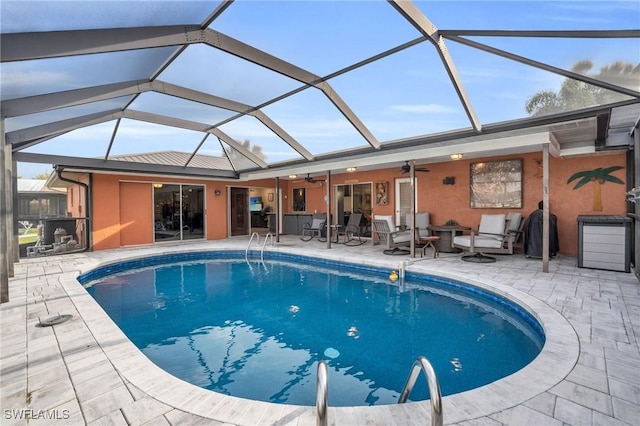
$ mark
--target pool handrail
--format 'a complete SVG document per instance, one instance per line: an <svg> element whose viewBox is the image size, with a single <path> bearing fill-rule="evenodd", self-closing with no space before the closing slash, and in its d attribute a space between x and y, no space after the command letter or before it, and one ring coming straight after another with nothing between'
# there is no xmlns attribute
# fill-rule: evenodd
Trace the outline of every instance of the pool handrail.
<svg viewBox="0 0 640 426"><path fill-rule="evenodd" d="M248 252L254 238L255 237L257 237L257 242L259 245L260 241L260 236L257 232L253 232L250 238L249 242L245 251L245 260L248 261Z"/></svg>
<svg viewBox="0 0 640 426"><path fill-rule="evenodd" d="M431 422L432 426L443 426L442 398L441 389L435 371L427 358L423 356L419 356L414 363L410 371L409 375L398 400L398 404L405 403L415 384L421 368L425 374L429 390L431 406Z"/></svg>
<svg viewBox="0 0 640 426"><path fill-rule="evenodd" d="M328 396L328 386L327 365L325 360L321 360L318 362L317 377L316 411L317 412L316 423L317 426L327 426L328 424L327 414Z"/></svg>
<svg viewBox="0 0 640 426"><path fill-rule="evenodd" d="M263 264L264 266L264 250L268 240L271 239L271 245L273 246L274 243L273 236L270 231L269 233L266 234L262 245L261 252L261 261Z"/></svg>

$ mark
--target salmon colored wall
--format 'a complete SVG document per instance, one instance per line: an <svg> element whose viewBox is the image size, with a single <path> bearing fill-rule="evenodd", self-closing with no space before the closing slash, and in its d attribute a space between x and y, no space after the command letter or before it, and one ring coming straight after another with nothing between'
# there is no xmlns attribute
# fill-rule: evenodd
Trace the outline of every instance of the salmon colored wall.
<svg viewBox="0 0 640 426"><path fill-rule="evenodd" d="M150 184L154 182L193 184L205 185L206 213L206 238L210 240L227 238L227 231L226 186L227 182L210 181L206 182L184 179L139 177L116 175L94 174L92 179L93 197L93 246L94 250L110 249L132 244L153 244L152 190ZM120 210L124 211L127 206L133 206L131 216L120 217ZM125 186L130 189L121 192L121 186ZM217 197L215 193L216 188L222 193Z"/></svg>
<svg viewBox="0 0 640 426"><path fill-rule="evenodd" d="M542 170L539 166L542 160L542 153L529 154L469 160L454 161L428 165L429 173L416 172L417 188L417 211L429 211L431 224L441 225L451 218L462 225L477 229L482 213L495 213L499 211L520 211L525 217L537 209L539 203L542 199ZM561 253L577 255L577 216L598 214L611 215L625 215L625 190L626 186L609 182L602 186L603 211L597 212L593 210L593 184L588 184L576 190L572 190L577 180L567 185L567 180L576 172L619 165L625 167L625 154L617 154L565 159L550 157L549 173L550 189L550 211L557 216L558 231ZM518 158L523 159L523 207L519 209L470 209L470 162ZM374 206L374 214L394 214L395 178L405 176L392 168L375 172L376 181L389 181L389 206ZM621 169L611 174L625 182L625 170ZM443 185L443 179L450 176L455 177L455 185ZM358 174L358 180L365 181L372 177ZM333 181L338 184L338 176Z"/></svg>
<svg viewBox="0 0 640 426"><path fill-rule="evenodd" d="M541 153L452 161L428 165L429 173L416 172L418 196L417 211L429 211L431 223L438 225L452 219L465 226L477 228L482 214L509 210L518 211L527 216L537 209L538 202L542 200L542 186ZM625 153L565 159L550 157L550 211L557 216L560 245L560 253L577 255L577 215L586 214L625 215L625 185L608 182L602 186L603 211L599 212L593 211L594 184L590 183L574 191L575 182L567 184L569 177L576 172L619 165L625 168ZM93 178L93 241L95 250L119 247L130 242L119 235L122 227L119 211L128 204L134 205L141 215L138 226L147 235L146 239L142 236L134 243L153 243L150 220L151 214L151 200L144 201L150 205L148 210L140 207L140 197L120 196L120 181L137 181L202 184L195 180L165 178L165 179L95 174ZM470 209L470 162L519 158L523 160L523 207L519 209ZM235 183L218 181L205 182L206 210L206 238L210 240L227 238L227 195L229 187L234 186L258 188L261 194L272 191L275 187L275 178L256 181ZM373 205L373 214L395 214L395 179L409 177L397 168L352 173L332 174L331 186L348 183L364 183L389 182L388 205L384 206ZM294 188L305 187L307 196L307 212L323 212L327 209L324 197L326 190L324 182L308 183L300 179L291 180L281 179L280 184L283 195L283 212L288 213L292 211L292 192ZM621 169L611 174L625 182L625 170ZM449 176L455 177L455 185L443 185L443 179ZM214 195L216 188L222 192L219 196ZM324 176L315 178L324 181Z"/></svg>
<svg viewBox="0 0 640 426"><path fill-rule="evenodd" d="M119 221L120 229L120 243L122 246L143 244L153 241L153 214L151 209L141 208L127 208L127 206L152 206L152 187L147 183L142 183L120 182L120 192L119 190L120 203L124 208L120 208L120 217Z"/></svg>
<svg viewBox="0 0 640 426"><path fill-rule="evenodd" d="M119 180L117 176L111 175L101 175L95 174L92 180L92 189L93 199L92 210L93 222L92 226L93 232L93 246L94 250L101 250L120 247L120 213Z"/></svg>
<svg viewBox="0 0 640 426"><path fill-rule="evenodd" d="M227 215L228 214L227 207L228 192L227 183L215 182L207 182L205 189L205 198L206 238L209 240L215 240L227 238L228 234ZM217 189L221 191L220 195L216 196L214 191Z"/></svg>
<svg viewBox="0 0 640 426"><path fill-rule="evenodd" d="M550 164L550 211L558 216L558 230L561 253L577 255L578 251L578 236L577 215L626 215L626 179L625 154L594 157L587 157L572 159L551 159ZM567 180L576 172L616 166L623 166L623 168L610 174L617 177L625 183L619 184L608 182L601 186L602 204L602 211L594 211L594 183L589 183L575 190L573 189L578 180L573 181L567 185Z"/></svg>
<svg viewBox="0 0 640 426"><path fill-rule="evenodd" d="M538 208L538 204L542 199L542 152L535 153L454 161L427 165L429 172L416 172L417 211L429 211L431 224L441 225L451 218L462 225L477 229L482 215L506 211L520 212L526 217ZM572 190L577 181L567 184L567 180L576 172L619 165L625 167L625 153L564 159L550 157L549 171L550 191L550 212L557 216L558 233L561 253L577 256L577 215L625 215L625 185L608 182L602 186L602 196L603 212L593 211L593 184L588 184L576 190ZM471 162L502 160L523 159L523 207L519 209L471 209L470 204L470 166ZM335 174L331 175L331 186L347 183L388 182L388 206L373 205L373 214L395 215L395 179L409 177L397 168L352 173ZM326 206L323 197L327 190L319 184L285 183L287 194L295 187L307 187L307 211L325 212ZM626 178L625 168L611 173L624 182ZM455 177L455 185L443 185L444 177ZM286 211L291 211L291 202L286 204ZM315 177L322 181L326 177Z"/></svg>
<svg viewBox="0 0 640 426"><path fill-rule="evenodd" d="M72 217L84 217L85 213L84 208L86 204L84 201L84 187L77 185L73 185L68 188L67 193L67 212L70 212Z"/></svg>

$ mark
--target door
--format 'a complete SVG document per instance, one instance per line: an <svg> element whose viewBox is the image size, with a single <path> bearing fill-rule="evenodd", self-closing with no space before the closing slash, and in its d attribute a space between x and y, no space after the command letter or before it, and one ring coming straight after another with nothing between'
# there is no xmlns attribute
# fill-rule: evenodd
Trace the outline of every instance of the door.
<svg viewBox="0 0 640 426"><path fill-rule="evenodd" d="M153 183L154 226L154 241L171 240L204 239L204 185L188 185Z"/></svg>
<svg viewBox="0 0 640 426"><path fill-rule="evenodd" d="M204 223L204 186L198 185L182 185L182 224L181 226L183 239L203 239L205 234Z"/></svg>
<svg viewBox="0 0 640 426"><path fill-rule="evenodd" d="M249 201L249 188L242 188L230 187L230 236L249 235L250 230Z"/></svg>
<svg viewBox="0 0 640 426"><path fill-rule="evenodd" d="M360 223L360 228L361 236L370 236L370 221L372 209L372 190L371 183L336 185L334 190L335 198L336 224L346 226L348 222L351 213L360 213L363 215Z"/></svg>
<svg viewBox="0 0 640 426"><path fill-rule="evenodd" d="M180 190L180 185L157 183L153 184L154 204L154 223L153 225L155 242L166 240L177 240L181 239L181 234L180 213L181 209Z"/></svg>
<svg viewBox="0 0 640 426"><path fill-rule="evenodd" d="M411 212L412 201L411 180L410 178L399 178L395 180L395 222L396 226L406 226L406 215Z"/></svg>

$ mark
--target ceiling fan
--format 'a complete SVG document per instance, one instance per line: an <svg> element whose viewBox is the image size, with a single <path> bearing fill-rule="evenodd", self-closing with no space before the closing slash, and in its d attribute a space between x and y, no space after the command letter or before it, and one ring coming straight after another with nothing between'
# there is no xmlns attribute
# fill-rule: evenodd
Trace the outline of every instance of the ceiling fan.
<svg viewBox="0 0 640 426"><path fill-rule="evenodd" d="M311 177L310 178L310 173L308 173L306 177L303 179L307 182L312 183L317 183L318 181Z"/></svg>
<svg viewBox="0 0 640 426"><path fill-rule="evenodd" d="M409 161L405 161L405 164L401 166L401 169L402 173L409 173L410 171L411 165L410 167ZM425 168L416 167L413 169L417 172L429 172L429 169Z"/></svg>

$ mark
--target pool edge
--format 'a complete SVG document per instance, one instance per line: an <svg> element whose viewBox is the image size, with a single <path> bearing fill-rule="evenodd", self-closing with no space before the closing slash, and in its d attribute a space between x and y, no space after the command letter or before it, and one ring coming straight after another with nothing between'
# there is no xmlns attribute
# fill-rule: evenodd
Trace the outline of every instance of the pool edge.
<svg viewBox="0 0 640 426"><path fill-rule="evenodd" d="M289 419L298 418L303 424L315 419L315 407L274 404L223 395L197 387L174 377L162 370L145 357L126 337L76 279L82 273L119 260L116 256L83 265L83 271L68 274L63 281L64 286L83 319L104 351L123 378L151 397L180 410L214 420L239 424L255 424L250 419L262 418L268 413ZM483 417L518 405L548 390L564 379L578 362L579 344L576 332L562 315L547 304L532 296L504 285L449 272L433 271L414 263L408 267L413 272L425 273L464 282L498 293L524 308L540 322L545 333L546 341L541 353L527 366L507 377L482 387L442 398L446 422L453 423ZM402 405L390 405L367 407L332 407L330 412L335 415L335 424L349 424L347 419L364 411L377 419L405 417L408 421L424 422L429 416L429 402L415 402ZM275 247L270 250L301 256L299 250L285 247ZM351 263L380 267L396 267L392 261L383 264L364 261ZM188 248L172 247L171 253L181 253L207 250L204 248ZM345 260L340 258L323 253L324 257L337 261ZM153 249L135 258L152 256ZM216 250L238 250L216 247ZM409 360L407 371L413 361Z"/></svg>

